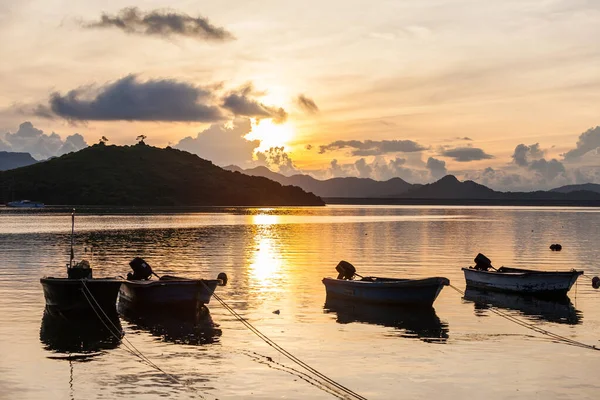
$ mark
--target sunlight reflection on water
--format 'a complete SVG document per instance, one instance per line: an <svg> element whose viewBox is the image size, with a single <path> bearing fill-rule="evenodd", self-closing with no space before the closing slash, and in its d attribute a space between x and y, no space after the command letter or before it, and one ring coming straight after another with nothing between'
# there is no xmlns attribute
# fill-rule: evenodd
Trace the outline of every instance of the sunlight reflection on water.
<svg viewBox="0 0 600 400"><path fill-rule="evenodd" d="M506 296L465 295L465 299L447 287L442 291L432 310L418 313L326 303L322 277L335 275L334 265L343 258L353 263L361 274L407 277L446 276L462 290L465 282L459 267L469 265L477 252L484 252L495 264L545 269L583 268L591 276L600 274L599 257L600 209L464 207L347 207L234 209L206 212L159 214L78 214L76 221L76 258L93 258L94 276L125 275L132 257L143 256L157 273L213 278L223 270L229 275L230 284L216 290L237 312L299 358L369 398L426 398L443 395L447 398L592 398L596 393L590 385L600 364L600 358L591 352L554 343L492 315L487 308L489 303L532 323L591 344L600 344L600 295L582 278L570 293L570 303L541 302ZM43 275L63 276L68 253L70 214L0 212L0 381L0 392L15 393L29 399L91 398L190 398L190 392L137 362L120 347L102 349L88 360L72 362L72 383L69 362L48 358L55 355L53 329L58 332L64 326L44 317L44 300L38 279ZM215 301L210 301L210 324L157 313L120 317L125 336L161 367L214 398L331 398L326 394L298 378L293 371L277 370L268 360L289 363L250 333ZM550 252L549 243L563 243L563 252Z"/></svg>

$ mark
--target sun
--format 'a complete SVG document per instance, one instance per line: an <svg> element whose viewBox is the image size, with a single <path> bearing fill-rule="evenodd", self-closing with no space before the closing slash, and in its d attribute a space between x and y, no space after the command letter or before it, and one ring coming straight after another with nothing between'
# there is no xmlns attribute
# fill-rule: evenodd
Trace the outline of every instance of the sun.
<svg viewBox="0 0 600 400"><path fill-rule="evenodd" d="M248 140L260 140L260 146L254 150L257 151L265 151L272 147L283 147L287 149L287 145L294 135L294 130L292 125L288 122L281 124L276 124L270 119L257 120L253 118L252 123L252 131L244 137Z"/></svg>

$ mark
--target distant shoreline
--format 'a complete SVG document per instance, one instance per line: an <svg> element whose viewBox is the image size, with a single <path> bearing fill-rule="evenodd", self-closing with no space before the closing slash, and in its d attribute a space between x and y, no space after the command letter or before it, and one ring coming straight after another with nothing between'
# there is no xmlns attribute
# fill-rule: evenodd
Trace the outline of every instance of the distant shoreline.
<svg viewBox="0 0 600 400"><path fill-rule="evenodd" d="M600 207L600 200L575 200L553 199L542 200L536 199L526 200L528 199L422 199L400 198L351 198L329 197L321 197L326 204L365 205L424 205L457 206L534 206L541 206L588 207Z"/></svg>

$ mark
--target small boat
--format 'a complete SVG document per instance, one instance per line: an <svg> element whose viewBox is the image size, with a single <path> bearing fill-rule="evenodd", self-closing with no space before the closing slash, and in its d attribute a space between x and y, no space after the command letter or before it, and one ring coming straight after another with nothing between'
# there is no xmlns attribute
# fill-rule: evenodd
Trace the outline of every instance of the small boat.
<svg viewBox="0 0 600 400"><path fill-rule="evenodd" d="M44 203L38 202L33 202L29 200L21 200L19 201L13 201L6 204L8 207L23 208L41 208L45 207Z"/></svg>
<svg viewBox="0 0 600 400"><path fill-rule="evenodd" d="M93 278L89 262L83 259L78 264L73 264L74 256L73 250L74 230L74 212L72 218L71 247L71 254L69 264L67 264L67 278L44 277L39 280L42 286L47 307L55 311L66 313L98 313L102 311L106 313L116 313L116 302L120 287L123 280L115 278Z"/></svg>
<svg viewBox="0 0 600 400"><path fill-rule="evenodd" d="M322 279L328 297L334 297L370 303L418 305L423 306L431 306L444 286L449 285L449 279L442 277L435 277L420 279L385 278L379 277L363 277L357 274L355 267L346 261L342 261L335 267L339 274L336 279L327 277Z"/></svg>
<svg viewBox="0 0 600 400"><path fill-rule="evenodd" d="M491 261L482 254L478 254L475 259L476 267L463 268L467 286L487 290L493 290L554 297L557 296L565 296L579 276L583 274L583 271L572 270L568 271L542 271L505 267L501 267L496 269L491 265Z"/></svg>
<svg viewBox="0 0 600 400"><path fill-rule="evenodd" d="M154 273L149 265L142 259L137 257L131 261L130 265L134 272L129 274L120 289L119 303L128 303L132 306L177 307L187 307L196 308L209 303L212 296L217 286L224 286L227 282L227 277L225 273L220 273L216 279L212 280L186 278L166 275L159 277ZM151 276L156 276L158 280L151 280Z"/></svg>

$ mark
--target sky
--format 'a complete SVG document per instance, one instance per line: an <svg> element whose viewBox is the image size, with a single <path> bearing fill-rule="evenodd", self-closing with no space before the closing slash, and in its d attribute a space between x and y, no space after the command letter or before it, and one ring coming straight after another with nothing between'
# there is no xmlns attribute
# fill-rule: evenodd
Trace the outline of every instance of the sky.
<svg viewBox="0 0 600 400"><path fill-rule="evenodd" d="M307 1L299 3L264 0L203 2L181 1L130 1L0 0L0 151L28 151L38 160L64 154L98 142L104 135L111 144L134 144L138 135L147 135L146 144L182 148L222 166L233 164L246 168L263 165L284 174L307 173L321 179L339 176L357 176L383 180L398 176L412 183L428 183L450 173L501 190L532 190L600 180L600 0L497 0Z"/></svg>

